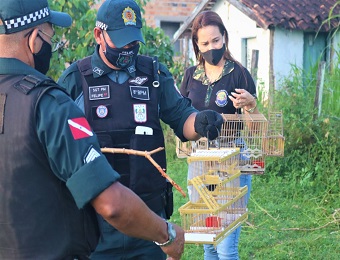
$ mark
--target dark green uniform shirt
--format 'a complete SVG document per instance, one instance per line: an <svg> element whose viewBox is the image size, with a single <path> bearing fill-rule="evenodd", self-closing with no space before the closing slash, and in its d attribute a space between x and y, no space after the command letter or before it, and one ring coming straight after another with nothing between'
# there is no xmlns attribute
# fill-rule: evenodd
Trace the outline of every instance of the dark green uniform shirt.
<svg viewBox="0 0 340 260"><path fill-rule="evenodd" d="M186 140L183 135L183 127L186 120L192 113L198 111L191 105L191 101L180 94L174 82L172 75L164 65L160 64L160 92L161 90L159 106L159 117L162 121L170 126L178 137L184 141ZM58 81L61 86L65 87L68 92L81 109L84 105L82 93L82 84L81 75L75 62L62 74ZM103 62L98 53L99 46L97 46L96 50L91 58L91 62L93 73L93 77L96 78L106 75L112 80L119 83L135 76L134 73L128 73L124 71L117 71L110 68Z"/></svg>
<svg viewBox="0 0 340 260"><path fill-rule="evenodd" d="M113 183L119 179L119 174L113 170L101 152L96 136L91 130L83 132L77 132L77 126L87 123L82 112L71 99L63 92L54 88L42 97L37 110L37 134L40 141L47 153L50 166L56 177L66 182L67 187L71 192L75 200L78 207L81 208ZM26 64L16 59L0 58L0 74L9 75L35 75L41 78L45 76Z"/></svg>

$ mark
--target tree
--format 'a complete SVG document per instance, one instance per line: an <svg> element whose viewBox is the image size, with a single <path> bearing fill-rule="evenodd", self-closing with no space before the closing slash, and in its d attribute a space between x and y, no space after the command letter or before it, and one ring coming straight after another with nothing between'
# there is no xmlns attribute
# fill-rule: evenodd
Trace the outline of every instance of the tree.
<svg viewBox="0 0 340 260"><path fill-rule="evenodd" d="M50 72L47 74L56 80L67 66L76 60L87 56L93 53L96 44L93 35L93 29L95 24L96 14L96 9L92 8L96 2L92 0L88 1L77 0L69 1L63 0L55 1L49 0L49 3L52 10L61 11L70 14L73 20L72 26L68 28L61 28L55 27L55 34L63 38L66 42L65 48L58 50L58 52L52 55Z"/></svg>

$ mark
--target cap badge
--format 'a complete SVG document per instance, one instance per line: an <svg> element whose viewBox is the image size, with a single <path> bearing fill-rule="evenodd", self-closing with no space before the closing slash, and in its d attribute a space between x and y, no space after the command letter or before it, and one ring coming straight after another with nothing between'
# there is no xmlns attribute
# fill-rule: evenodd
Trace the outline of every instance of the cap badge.
<svg viewBox="0 0 340 260"><path fill-rule="evenodd" d="M125 25L136 25L136 15L133 9L129 7L128 7L124 9L122 13L122 17L124 21Z"/></svg>

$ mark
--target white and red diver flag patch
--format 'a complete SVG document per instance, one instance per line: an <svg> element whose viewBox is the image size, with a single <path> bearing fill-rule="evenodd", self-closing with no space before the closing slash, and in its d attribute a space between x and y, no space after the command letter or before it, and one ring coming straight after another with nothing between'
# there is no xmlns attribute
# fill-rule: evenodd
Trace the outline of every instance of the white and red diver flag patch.
<svg viewBox="0 0 340 260"><path fill-rule="evenodd" d="M89 124L85 117L79 117L81 118L77 118L69 119L68 122L70 129L75 140L76 140L93 136L93 133Z"/></svg>

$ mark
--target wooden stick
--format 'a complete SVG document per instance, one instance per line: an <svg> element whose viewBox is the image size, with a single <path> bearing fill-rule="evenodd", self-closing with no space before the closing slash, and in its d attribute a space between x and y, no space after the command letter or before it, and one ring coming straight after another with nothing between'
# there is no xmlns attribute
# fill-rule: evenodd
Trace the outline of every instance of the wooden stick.
<svg viewBox="0 0 340 260"><path fill-rule="evenodd" d="M143 156L147 158L156 168L161 174L166 179L181 193L183 197L187 197L185 193L182 189L175 181L171 179L169 175L167 175L157 162L155 162L151 155L162 150L164 150L164 147L160 147L151 151L140 151L131 149L119 148L101 148L102 153L121 153L131 155Z"/></svg>

